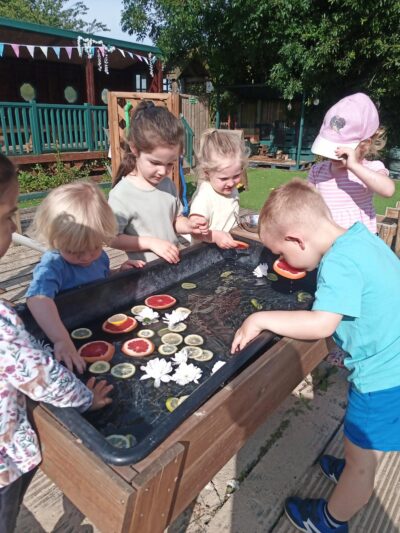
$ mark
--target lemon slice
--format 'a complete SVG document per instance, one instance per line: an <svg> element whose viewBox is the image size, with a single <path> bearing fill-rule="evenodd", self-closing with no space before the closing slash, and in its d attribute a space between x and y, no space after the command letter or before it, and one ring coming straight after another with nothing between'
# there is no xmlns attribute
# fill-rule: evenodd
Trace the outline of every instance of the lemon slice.
<svg viewBox="0 0 400 533"><path fill-rule="evenodd" d="M113 315L109 318L107 320L108 323L115 325L119 325L126 321L127 317L128 316L122 313L118 313L118 314Z"/></svg>
<svg viewBox="0 0 400 533"><path fill-rule="evenodd" d="M192 282L183 282L181 285L182 288L187 290L191 290L196 288L197 286L197 284Z"/></svg>
<svg viewBox="0 0 400 533"><path fill-rule="evenodd" d="M129 448L130 446L130 439L126 436L124 435L114 434L106 437L106 440L115 447L120 448Z"/></svg>
<svg viewBox="0 0 400 533"><path fill-rule="evenodd" d="M197 361L204 362L208 361L212 359L214 355L210 350L202 350L202 353L198 355L192 356L191 358Z"/></svg>
<svg viewBox="0 0 400 533"><path fill-rule="evenodd" d="M190 346L199 346L203 344L204 343L204 339L199 335L195 334L191 334L191 335L186 336L184 340L185 344L189 345Z"/></svg>
<svg viewBox="0 0 400 533"><path fill-rule="evenodd" d="M187 313L188 317L191 313L191 310L188 308L183 307L179 307L175 310L183 313Z"/></svg>
<svg viewBox="0 0 400 533"><path fill-rule="evenodd" d="M131 311L133 315L138 315L145 309L149 309L149 307L145 305L141 304L143 305L137 305L131 308Z"/></svg>
<svg viewBox="0 0 400 533"><path fill-rule="evenodd" d="M96 374L100 374L108 372L110 369L110 363L106 361L97 361L93 363L88 367L89 372Z"/></svg>
<svg viewBox="0 0 400 533"><path fill-rule="evenodd" d="M86 339L92 336L92 332L90 329L86 328L77 328L71 332L71 336L72 338L77 340Z"/></svg>
<svg viewBox="0 0 400 533"><path fill-rule="evenodd" d="M233 273L233 271L225 271L220 274L220 278L226 278L230 277Z"/></svg>
<svg viewBox="0 0 400 533"><path fill-rule="evenodd" d="M161 340L163 344L169 344L177 346L183 342L183 338L180 334L176 333L167 333L161 337Z"/></svg>
<svg viewBox="0 0 400 533"><path fill-rule="evenodd" d="M163 344L159 346L158 351L161 355L173 355L177 350L177 346L172 344Z"/></svg>
<svg viewBox="0 0 400 533"><path fill-rule="evenodd" d="M148 329L142 329L144 330L140 330L137 334L138 337L145 338L150 338L154 336L155 334L156 333L152 330Z"/></svg>
<svg viewBox="0 0 400 533"><path fill-rule="evenodd" d="M185 349L189 359L193 359L198 356L202 356L201 355L203 351L200 347L196 346L186 346Z"/></svg>
<svg viewBox="0 0 400 533"><path fill-rule="evenodd" d="M169 331L176 333L179 333L184 331L187 329L187 325L182 322L179 322L179 323L172 325L168 327Z"/></svg>
<svg viewBox="0 0 400 533"><path fill-rule="evenodd" d="M119 378L126 379L133 376L135 373L136 369L134 365L130 363L119 363L111 368L111 373L114 377Z"/></svg>
<svg viewBox="0 0 400 533"><path fill-rule="evenodd" d="M187 399L190 396L186 395L185 396L177 397L169 397L166 401L166 406L168 410L168 411L172 412L173 411Z"/></svg>

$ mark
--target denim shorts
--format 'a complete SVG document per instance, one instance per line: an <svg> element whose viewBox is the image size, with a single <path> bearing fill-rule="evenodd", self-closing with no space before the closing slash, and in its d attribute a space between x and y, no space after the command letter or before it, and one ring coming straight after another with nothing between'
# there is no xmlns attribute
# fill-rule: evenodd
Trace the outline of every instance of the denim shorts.
<svg viewBox="0 0 400 533"><path fill-rule="evenodd" d="M344 434L352 443L361 448L383 451L400 451L400 386L384 390L367 393L361 393L354 386L350 386L348 397L348 404L344 422Z"/></svg>

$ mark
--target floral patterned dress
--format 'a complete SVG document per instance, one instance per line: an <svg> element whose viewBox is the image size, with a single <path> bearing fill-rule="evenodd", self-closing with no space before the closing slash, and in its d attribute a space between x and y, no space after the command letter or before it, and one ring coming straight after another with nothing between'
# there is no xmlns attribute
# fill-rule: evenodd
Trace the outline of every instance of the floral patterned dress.
<svg viewBox="0 0 400 533"><path fill-rule="evenodd" d="M38 438L28 420L25 395L36 401L42 401L61 407L75 407L82 411L86 410L92 403L93 393L67 369L59 364L53 357L50 346L43 346L27 332L21 320L13 309L6 303L0 300L0 487L6 486L39 464L41 460L41 456Z"/></svg>

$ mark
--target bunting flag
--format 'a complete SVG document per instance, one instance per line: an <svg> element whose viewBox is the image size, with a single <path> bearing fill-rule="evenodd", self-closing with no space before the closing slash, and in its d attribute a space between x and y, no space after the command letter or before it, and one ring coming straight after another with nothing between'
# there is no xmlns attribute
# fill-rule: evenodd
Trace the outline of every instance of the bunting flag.
<svg viewBox="0 0 400 533"><path fill-rule="evenodd" d="M34 52L35 46L31 45L26 45L26 47L28 51L32 58L34 58Z"/></svg>
<svg viewBox="0 0 400 533"><path fill-rule="evenodd" d="M69 59L71 59L72 55L72 52L73 48L71 47L65 47L65 49Z"/></svg>
<svg viewBox="0 0 400 533"><path fill-rule="evenodd" d="M121 54L124 58L125 56L125 51L122 49L118 48L118 50Z"/></svg>
<svg viewBox="0 0 400 533"><path fill-rule="evenodd" d="M11 46L17 58L19 58L20 46L21 45L15 44L11 44Z"/></svg>
<svg viewBox="0 0 400 533"><path fill-rule="evenodd" d="M99 51L102 57L104 57L105 51L105 50L104 46L103 46L99 48Z"/></svg>
<svg viewBox="0 0 400 533"><path fill-rule="evenodd" d="M39 47L47 59L48 51L48 46L39 46Z"/></svg>
<svg viewBox="0 0 400 533"><path fill-rule="evenodd" d="M4 44L0 43L0 57L4 56L3 55L4 49Z"/></svg>
<svg viewBox="0 0 400 533"><path fill-rule="evenodd" d="M52 47L58 59L60 59L60 47L52 46L54 47Z"/></svg>

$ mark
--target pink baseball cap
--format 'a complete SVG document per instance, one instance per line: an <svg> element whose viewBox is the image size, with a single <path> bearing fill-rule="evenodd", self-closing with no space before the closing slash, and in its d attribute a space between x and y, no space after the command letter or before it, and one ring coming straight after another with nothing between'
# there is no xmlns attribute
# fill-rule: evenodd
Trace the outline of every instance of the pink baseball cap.
<svg viewBox="0 0 400 533"><path fill-rule="evenodd" d="M319 133L312 146L311 151L316 154L331 159L340 160L334 153L338 146L345 146L355 149L361 141L368 139L376 132L379 127L379 119L378 112L373 102L366 94L359 93L348 96L342 99L329 109L326 114Z"/></svg>

